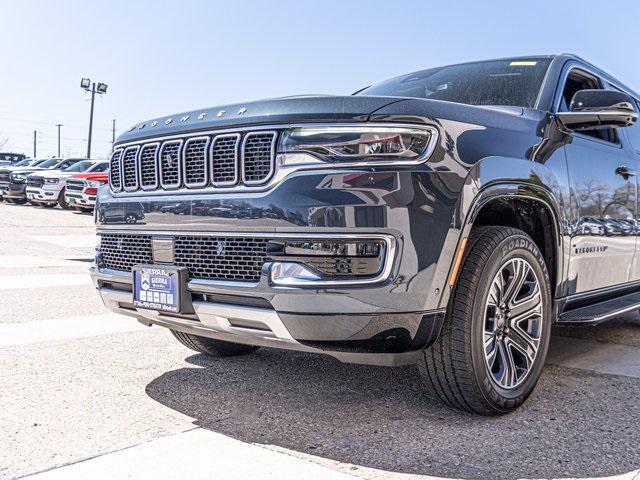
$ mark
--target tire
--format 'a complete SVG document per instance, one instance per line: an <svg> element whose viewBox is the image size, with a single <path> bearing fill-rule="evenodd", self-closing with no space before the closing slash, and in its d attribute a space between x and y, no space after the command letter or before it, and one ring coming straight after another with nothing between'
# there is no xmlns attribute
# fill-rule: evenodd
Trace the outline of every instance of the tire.
<svg viewBox="0 0 640 480"><path fill-rule="evenodd" d="M127 213L129 214L126 214L124 220L126 224L136 224L138 220L138 218L135 214L131 213Z"/></svg>
<svg viewBox="0 0 640 480"><path fill-rule="evenodd" d="M217 340L178 331L170 330L174 337L183 345L195 351L206 354L220 357L246 355L255 351L260 347L257 346L247 345Z"/></svg>
<svg viewBox="0 0 640 480"><path fill-rule="evenodd" d="M59 196L58 199L58 203L61 208L65 210L70 210L74 208L65 200L65 195L66 187L64 187L61 191Z"/></svg>
<svg viewBox="0 0 640 480"><path fill-rule="evenodd" d="M472 230L462 268L451 296L441 333L432 346L424 350L424 357L419 366L429 390L448 406L475 414L490 415L509 413L522 405L536 386L543 368L548 348L552 319L550 281L544 258L533 240L521 230L508 227L481 227ZM521 278L522 283L514 281Z"/></svg>
<svg viewBox="0 0 640 480"><path fill-rule="evenodd" d="M12 203L21 205L25 205L28 201L29 200L23 199L12 199Z"/></svg>

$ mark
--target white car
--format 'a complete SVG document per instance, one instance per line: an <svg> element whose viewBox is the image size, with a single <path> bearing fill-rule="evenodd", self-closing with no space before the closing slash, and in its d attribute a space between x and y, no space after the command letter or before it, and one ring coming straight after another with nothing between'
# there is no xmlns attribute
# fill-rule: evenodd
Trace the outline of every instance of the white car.
<svg viewBox="0 0 640 480"><path fill-rule="evenodd" d="M65 196L66 183L68 178L77 173L96 173L108 171L109 166L109 162L105 160L92 160L88 159L77 162L67 169L62 171L52 171L38 172L28 175L26 192L27 198L32 204L52 208L59 204L64 209L68 209L72 208L67 202Z"/></svg>

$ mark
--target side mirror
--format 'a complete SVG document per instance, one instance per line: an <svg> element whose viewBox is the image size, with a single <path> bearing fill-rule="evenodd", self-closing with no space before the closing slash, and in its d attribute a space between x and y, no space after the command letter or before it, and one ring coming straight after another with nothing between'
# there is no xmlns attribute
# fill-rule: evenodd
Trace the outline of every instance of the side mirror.
<svg viewBox="0 0 640 480"><path fill-rule="evenodd" d="M634 98L623 92L608 90L586 89L575 93L571 102L569 112L559 112L556 116L563 127L569 131L592 129L613 128L627 127L634 124L638 118L638 114L634 106Z"/></svg>

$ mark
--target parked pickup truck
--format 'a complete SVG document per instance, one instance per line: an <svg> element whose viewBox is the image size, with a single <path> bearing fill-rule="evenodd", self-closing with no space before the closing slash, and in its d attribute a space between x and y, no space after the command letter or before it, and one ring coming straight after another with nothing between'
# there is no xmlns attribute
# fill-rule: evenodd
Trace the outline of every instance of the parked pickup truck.
<svg viewBox="0 0 640 480"><path fill-rule="evenodd" d="M96 225L101 239L92 276L107 307L147 324L168 327L184 346L212 355L246 355L262 346L330 354L341 361L385 365L419 364L429 390L452 407L482 414L506 413L520 406L532 392L544 366L552 323L592 324L640 307L640 253L637 249L637 164L640 159L639 95L612 76L577 56L567 54L483 61L422 70L375 84L349 96L291 97L201 109L141 122L117 139L110 162L110 188L99 190ZM136 203L144 206L144 225L104 223L102 212ZM603 228L580 228L583 217Z"/></svg>
<svg viewBox="0 0 640 480"><path fill-rule="evenodd" d="M66 209L73 208L66 202L65 195L67 180L75 174L83 172L88 173L100 173L108 170L109 162L96 160L85 159L76 163L68 168L63 170L57 170L33 173L27 176L27 186L26 193L27 197L32 204L39 205L50 208L60 205L61 208Z"/></svg>
<svg viewBox="0 0 640 480"><path fill-rule="evenodd" d="M75 174L67 180L65 194L65 201L70 207L80 211L90 212L94 210L98 188L108 183L108 171L97 173L81 173Z"/></svg>
<svg viewBox="0 0 640 480"><path fill-rule="evenodd" d="M6 167L0 169L0 191L5 201L9 203L13 203L22 204L27 203L26 188L27 176L35 171L58 170L66 168L74 164L68 160L64 160L57 158L48 158L34 161L28 165L17 167Z"/></svg>
<svg viewBox="0 0 640 480"><path fill-rule="evenodd" d="M13 166L27 158L25 154L20 153L0 152L0 166Z"/></svg>

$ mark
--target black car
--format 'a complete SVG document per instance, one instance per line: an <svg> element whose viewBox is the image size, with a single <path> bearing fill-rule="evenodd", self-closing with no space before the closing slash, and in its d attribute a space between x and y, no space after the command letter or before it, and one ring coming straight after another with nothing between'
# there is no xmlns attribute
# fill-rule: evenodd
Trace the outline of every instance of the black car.
<svg viewBox="0 0 640 480"><path fill-rule="evenodd" d="M85 159L71 158L65 160L53 158L24 167L15 168L8 171L8 184L0 170L0 186L3 198L6 202L19 204L23 204L28 202L26 191L27 187L27 176L32 173L43 170L63 170ZM5 180L4 184L1 183Z"/></svg>
<svg viewBox="0 0 640 480"><path fill-rule="evenodd" d="M25 154L17 153L4 152L0 152L0 166L13 166L27 158Z"/></svg>
<svg viewBox="0 0 640 480"><path fill-rule="evenodd" d="M10 180L11 173L15 171L28 170L30 169L26 167L37 167L51 159L25 159L14 164L16 165L0 167L0 200L4 192L9 188Z"/></svg>
<svg viewBox="0 0 640 480"><path fill-rule="evenodd" d="M636 125L639 96L615 78L575 55L558 55L493 60L426 69L376 84L349 96L291 97L209 108L154 119L136 125L117 139L111 159L110 185L99 193L97 204L100 245L92 275L105 304L113 310L170 329L178 340L194 350L215 355L244 355L264 346L330 354L341 361L393 366L418 363L428 388L452 407L483 414L505 413L520 406L534 389L544 365L552 323L592 324L640 307L640 268L629 268L637 263L636 234L615 234L618 220L638 219L636 162L640 161L640 126ZM145 226L122 224L129 204L145 205ZM117 225L102 221L101 212L122 208ZM180 204L186 214L173 215Z"/></svg>

